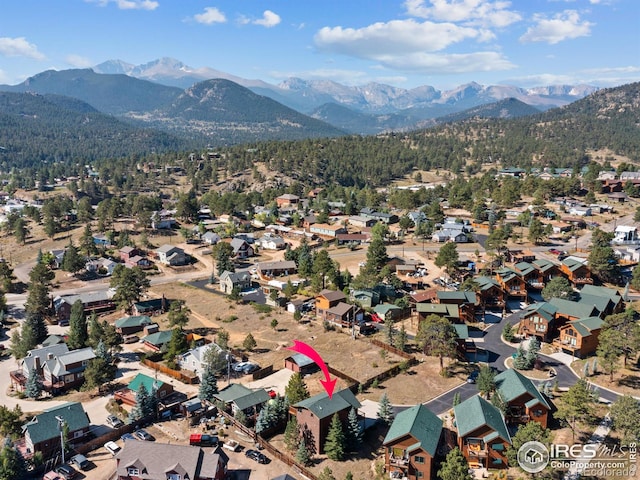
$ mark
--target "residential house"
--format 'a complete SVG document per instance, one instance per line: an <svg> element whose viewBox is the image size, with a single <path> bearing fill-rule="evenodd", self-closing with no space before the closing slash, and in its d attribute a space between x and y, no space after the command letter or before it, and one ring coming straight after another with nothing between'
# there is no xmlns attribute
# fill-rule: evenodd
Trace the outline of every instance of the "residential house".
<svg viewBox="0 0 640 480"><path fill-rule="evenodd" d="M214 395L215 399L224 403L231 411L235 415L237 411L241 411L249 418L256 418L262 408L270 399L268 392L264 389L251 389L241 384L234 383L227 386Z"/></svg>
<svg viewBox="0 0 640 480"><path fill-rule="evenodd" d="M149 394L155 391L156 397L160 400L164 399L174 392L173 386L160 380L153 378L139 372L129 383L126 387L114 393L114 398L129 406L135 406L137 402L137 394L142 384L144 387Z"/></svg>
<svg viewBox="0 0 640 480"><path fill-rule="evenodd" d="M437 291L435 302L441 304L446 304L457 305L459 308L459 317L462 322L475 322L475 316L477 297L476 293L472 291Z"/></svg>
<svg viewBox="0 0 640 480"><path fill-rule="evenodd" d="M376 305L373 309L376 315L385 322L388 320L395 321L402 317L404 312L402 308L396 305L392 304L385 303Z"/></svg>
<svg viewBox="0 0 640 480"><path fill-rule="evenodd" d="M110 240L106 235L102 234L95 234L92 236L94 244L95 245L99 247L108 247L112 244Z"/></svg>
<svg viewBox="0 0 640 480"><path fill-rule="evenodd" d="M81 349L73 350L60 354L49 357L42 363L42 372L43 386L44 390L55 395L64 391L81 386L84 382L84 372L90 360L97 358L91 347L87 347Z"/></svg>
<svg viewBox="0 0 640 480"><path fill-rule="evenodd" d="M423 405L419 404L397 414L383 441L383 447L385 451L385 469L389 474L391 478L405 478L409 480L428 480L435 479L435 459L441 437L443 425L442 420Z"/></svg>
<svg viewBox="0 0 640 480"><path fill-rule="evenodd" d="M508 297L514 297L526 300L527 296L528 296L526 283L523 277L516 271L509 268L503 267L495 271L495 277L501 287Z"/></svg>
<svg viewBox="0 0 640 480"><path fill-rule="evenodd" d="M162 298L156 299L151 299L142 301L134 302L132 309L134 315L151 315L160 314L166 312L168 308L168 303L163 294Z"/></svg>
<svg viewBox="0 0 640 480"><path fill-rule="evenodd" d="M624 225L617 225L614 232L614 237L612 242L616 244L635 244L640 243L640 237L638 234L638 229L636 226Z"/></svg>
<svg viewBox="0 0 640 480"><path fill-rule="evenodd" d="M380 294L376 290L370 289L364 289L362 290L353 290L350 296L351 300L358 303L361 307L369 308L373 307L379 304L380 300Z"/></svg>
<svg viewBox="0 0 640 480"><path fill-rule="evenodd" d="M316 309L316 316L321 316L324 320L325 311L337 305L341 302L346 302L346 297L344 293L340 291L335 291L324 289L316 297L315 307Z"/></svg>
<svg viewBox="0 0 640 480"><path fill-rule="evenodd" d="M540 423L543 428L547 428L549 414L551 407L544 395L538 389L530 379L513 369L508 369L495 376L495 383L497 391L507 407L505 415L507 424L516 425L534 421Z"/></svg>
<svg viewBox="0 0 640 480"><path fill-rule="evenodd" d="M174 266L179 266L187 264L187 257L183 249L179 248L179 247L167 244L164 244L159 248L155 250L157 257L159 262L165 265Z"/></svg>
<svg viewBox="0 0 640 480"><path fill-rule="evenodd" d="M115 268L118 264L112 260L104 257L93 259L89 259L85 265L85 269L89 272L94 273L98 275L105 276L111 276Z"/></svg>
<svg viewBox="0 0 640 480"><path fill-rule="evenodd" d="M137 267L143 269L149 269L152 265L151 261L146 257L139 255L135 255L127 260L125 263L125 267L130 268Z"/></svg>
<svg viewBox="0 0 640 480"><path fill-rule="evenodd" d="M191 349L184 353L178 356L177 361L178 364L182 369L194 371L199 378L202 378L207 362L207 356L209 351L212 350L220 354L223 350L215 343L210 343L203 345Z"/></svg>
<svg viewBox="0 0 640 480"><path fill-rule="evenodd" d="M121 248L120 248L118 252L119 254L119 258L125 263L126 263L130 260L129 259L135 256L140 255L140 251L135 247L129 246L125 246Z"/></svg>
<svg viewBox="0 0 640 480"><path fill-rule="evenodd" d="M334 392L330 398L325 391L321 393L301 401L291 406L289 410L291 414L295 416L299 427L310 441L307 445L312 454L322 454L324 451L324 447L333 416L337 414L343 425L346 425L349 413L352 408L358 410L361 405L349 388Z"/></svg>
<svg viewBox="0 0 640 480"><path fill-rule="evenodd" d="M490 309L505 308L505 293L502 287L496 279L484 276L478 276L473 279L478 286L478 297L479 305L484 309Z"/></svg>
<svg viewBox="0 0 640 480"><path fill-rule="evenodd" d="M531 262L535 260L535 253L530 250L523 250L509 249L506 254L507 261L516 264L520 262Z"/></svg>
<svg viewBox="0 0 640 480"><path fill-rule="evenodd" d="M266 279L270 279L276 277L295 275L297 272L297 266L294 260L282 260L284 261L266 262L261 262L257 264L257 272L260 277Z"/></svg>
<svg viewBox="0 0 640 480"><path fill-rule="evenodd" d="M205 244L210 245L214 245L218 243L221 239L221 238L217 233L210 231L208 231L203 234L202 233L201 239Z"/></svg>
<svg viewBox="0 0 640 480"><path fill-rule="evenodd" d="M342 245L346 244L359 245L370 242L371 238L370 233L346 233L342 234L337 234L336 238L339 244Z"/></svg>
<svg viewBox="0 0 640 480"><path fill-rule="evenodd" d="M225 270L220 277L219 282L221 291L226 294L231 294L233 290L242 291L250 288L252 284L251 275L248 271L236 272L232 272Z"/></svg>
<svg viewBox="0 0 640 480"><path fill-rule="evenodd" d="M558 298L553 298L548 302L556 308L556 323L558 328L571 321L594 316L602 316L602 313L597 306L592 303L578 301L574 301ZM604 300L600 308L604 308Z"/></svg>
<svg viewBox="0 0 640 480"><path fill-rule="evenodd" d="M322 317L323 321L330 322L343 327L348 327L352 326L354 322L358 323L364 319L364 315L360 308L354 305L343 302L339 302L338 304L324 311Z"/></svg>
<svg viewBox="0 0 640 480"><path fill-rule="evenodd" d="M460 312L459 305L453 304L423 303L416 304L416 312L420 321L431 315L435 315L443 317L455 323L460 321Z"/></svg>
<svg viewBox="0 0 640 480"><path fill-rule="evenodd" d="M172 216L172 212L166 211L161 211L159 212L153 212L151 219L151 225L152 229L156 230L167 229L172 229L177 223L176 219Z"/></svg>
<svg viewBox="0 0 640 480"><path fill-rule="evenodd" d="M122 335L128 335L137 333L142 331L144 327L153 323L150 317L146 315L138 315L136 316L131 316L123 317L115 321L116 332Z"/></svg>
<svg viewBox="0 0 640 480"><path fill-rule="evenodd" d="M66 423L68 430L68 442L73 446L83 442L90 429L90 421L80 402L68 402L56 407L52 407L33 417L21 427L27 452L32 453L40 452L45 460L60 452L61 447L60 440L61 425L60 418Z"/></svg>
<svg viewBox="0 0 640 480"><path fill-rule="evenodd" d="M568 213L571 215L582 216L580 217L588 216L592 216L592 211L591 207L585 206L579 206L577 205L570 208Z"/></svg>
<svg viewBox="0 0 640 480"><path fill-rule="evenodd" d="M145 346L153 351L157 352L161 351L164 345L168 344L171 339L172 335L172 330L166 330L164 331L158 331L147 335L141 338L141 342L143 342Z"/></svg>
<svg viewBox="0 0 640 480"><path fill-rule="evenodd" d="M369 228L376 224L377 220L373 218L362 216L357 215L355 216L350 216L348 219L349 224L355 227L360 228Z"/></svg>
<svg viewBox="0 0 640 480"><path fill-rule="evenodd" d="M579 292L578 297L580 302L589 304L591 303L595 305L601 313L601 317L608 315L622 312L625 309L624 300L620 294L616 289L602 286L584 285Z"/></svg>
<svg viewBox="0 0 640 480"><path fill-rule="evenodd" d="M449 222L443 224L441 228L432 234L432 241L438 243L442 243L450 241L457 243L465 243L469 241L469 236L463 223Z"/></svg>
<svg viewBox="0 0 640 480"><path fill-rule="evenodd" d="M542 342L550 342L555 336L557 332L556 317L557 307L550 303L546 302L540 302L529 305L525 308L521 316L520 322L518 324L518 335L528 338L535 336Z"/></svg>
<svg viewBox="0 0 640 480"><path fill-rule="evenodd" d="M399 219L397 215L376 211L370 208L366 207L360 210L360 216L366 218L374 219L377 223L379 221L386 224L390 224L397 223Z"/></svg>
<svg viewBox="0 0 640 480"><path fill-rule="evenodd" d="M538 279L544 284L548 283L553 278L560 275L559 270L557 264L545 259L537 259L531 262L531 263L538 273Z"/></svg>
<svg viewBox="0 0 640 480"><path fill-rule="evenodd" d="M55 343L55 344L44 346L34 349L28 351L25 357L19 360L18 369L10 372L10 377L13 389L23 390L31 371L33 371L42 378L44 362L69 352L68 347L66 343Z"/></svg>
<svg viewBox="0 0 640 480"><path fill-rule="evenodd" d="M338 234L343 234L347 233L347 229L343 226L339 224L330 224L317 223L310 225L309 230L310 233L325 237L336 238Z"/></svg>
<svg viewBox="0 0 640 480"><path fill-rule="evenodd" d="M598 340L604 321L602 318L595 316L576 320L569 322L559 329L559 337L553 340L553 345L569 355L580 358L584 358L595 353L598 346Z"/></svg>
<svg viewBox="0 0 640 480"><path fill-rule="evenodd" d="M507 449L511 444L511 439L503 416L499 409L480 396L476 395L454 406L454 411L457 433L457 445L471 468L505 468L509 465L505 454Z"/></svg>
<svg viewBox="0 0 640 480"><path fill-rule="evenodd" d="M284 194L276 198L276 203L279 208L283 207L287 207L296 205L297 206L300 201L300 197L296 195L292 194Z"/></svg>
<svg viewBox="0 0 640 480"><path fill-rule="evenodd" d="M75 295L68 295L58 296L53 299L53 305L56 316L58 320L70 319L71 310L73 305L77 300L82 303L85 316L94 312L98 313L116 309L115 302L112 300L113 292L106 290L97 292L83 293Z"/></svg>
<svg viewBox="0 0 640 480"><path fill-rule="evenodd" d="M589 284L593 283L593 279L591 277L591 272L586 262L586 260L575 257L566 257L561 263L559 267L560 273L568 279L571 284L575 286Z"/></svg>
<svg viewBox="0 0 640 480"><path fill-rule="evenodd" d="M115 480L122 480L223 480L227 474L227 456L219 451L211 453L204 450L200 447L187 445L167 444L156 442L143 442L129 441L124 443L123 447L116 455L116 465Z"/></svg>
<svg viewBox="0 0 640 480"><path fill-rule="evenodd" d="M234 258L239 259L244 259L255 256L255 251L254 249L247 240L240 238L233 238L230 243L232 250L232 254Z"/></svg>
<svg viewBox="0 0 640 480"><path fill-rule="evenodd" d="M515 264L513 268L514 272L523 280L527 289L541 290L545 286L542 273L531 263L523 261Z"/></svg>
<svg viewBox="0 0 640 480"><path fill-rule="evenodd" d="M281 236L275 235L271 233L265 233L257 242L259 246L263 249L268 250L280 250L286 248L286 242Z"/></svg>
<svg viewBox="0 0 640 480"><path fill-rule="evenodd" d="M434 288L431 288L426 290L418 291L411 292L408 296L412 314L416 312L416 305L423 303L431 303L436 302L438 290Z"/></svg>
<svg viewBox="0 0 640 480"><path fill-rule="evenodd" d="M284 362L284 367L294 372L299 373L304 376L304 375L311 374L317 371L319 367L313 360L305 355L298 353L285 357Z"/></svg>

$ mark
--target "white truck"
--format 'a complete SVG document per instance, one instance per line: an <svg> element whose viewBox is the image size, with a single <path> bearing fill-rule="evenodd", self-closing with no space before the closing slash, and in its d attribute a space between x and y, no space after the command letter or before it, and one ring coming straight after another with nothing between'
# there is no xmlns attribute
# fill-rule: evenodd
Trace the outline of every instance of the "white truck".
<svg viewBox="0 0 640 480"><path fill-rule="evenodd" d="M229 439L224 441L223 448L234 452L238 451L238 450L240 446L238 442L234 440Z"/></svg>

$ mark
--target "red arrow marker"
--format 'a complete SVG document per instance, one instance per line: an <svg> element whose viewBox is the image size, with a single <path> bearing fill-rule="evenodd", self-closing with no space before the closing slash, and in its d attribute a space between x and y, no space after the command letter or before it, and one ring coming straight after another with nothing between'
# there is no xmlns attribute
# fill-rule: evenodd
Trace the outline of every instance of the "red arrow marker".
<svg viewBox="0 0 640 480"><path fill-rule="evenodd" d="M318 365L324 374L325 379L320 381L328 395L331 399L338 378L331 379L327 366L318 352L312 347L305 343L294 339L294 345L291 347L287 347L287 349L300 353L310 358L315 363Z"/></svg>

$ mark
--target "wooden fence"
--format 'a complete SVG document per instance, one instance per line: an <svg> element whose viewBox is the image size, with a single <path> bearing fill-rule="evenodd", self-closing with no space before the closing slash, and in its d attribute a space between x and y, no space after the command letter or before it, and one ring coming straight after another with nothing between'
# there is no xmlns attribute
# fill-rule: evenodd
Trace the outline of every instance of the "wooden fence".
<svg viewBox="0 0 640 480"><path fill-rule="evenodd" d="M148 358L143 358L142 363L157 371L161 372L186 384L194 384L198 382L198 378L195 374L187 375L181 371L174 370L169 368L163 364L157 363Z"/></svg>
<svg viewBox="0 0 640 480"><path fill-rule="evenodd" d="M370 343L385 350L390 352L403 358L409 360L416 358L410 354L396 348L389 344L376 339L370 339Z"/></svg>
<svg viewBox="0 0 640 480"><path fill-rule="evenodd" d="M311 480L317 480L317 476L305 467L301 465L288 455L280 451L260 436L257 436L256 440L258 444L272 456L276 458L287 465L291 467L297 472L301 474Z"/></svg>

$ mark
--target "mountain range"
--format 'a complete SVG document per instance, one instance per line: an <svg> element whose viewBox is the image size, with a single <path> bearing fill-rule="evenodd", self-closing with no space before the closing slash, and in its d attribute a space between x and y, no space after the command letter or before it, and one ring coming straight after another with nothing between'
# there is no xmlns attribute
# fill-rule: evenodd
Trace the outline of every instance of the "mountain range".
<svg viewBox="0 0 640 480"><path fill-rule="evenodd" d="M95 66L93 70L98 73L113 74L123 74L133 77L184 89L204 80L219 78L230 80L257 93L271 98L302 113L311 114L318 108L327 103L332 103L365 113L383 114L403 112L409 115L413 113L423 119L435 118L486 103L491 103L508 98L514 98L542 110L565 105L596 91L597 87L586 85L559 85L527 88L505 85L484 86L473 82L448 90L439 90L427 85L409 89L400 88L378 83L370 83L359 86L348 86L329 80L305 80L293 77L275 85L257 79L245 79L207 67L195 69L173 58L163 58L139 65L134 65L118 60L110 60Z"/></svg>

